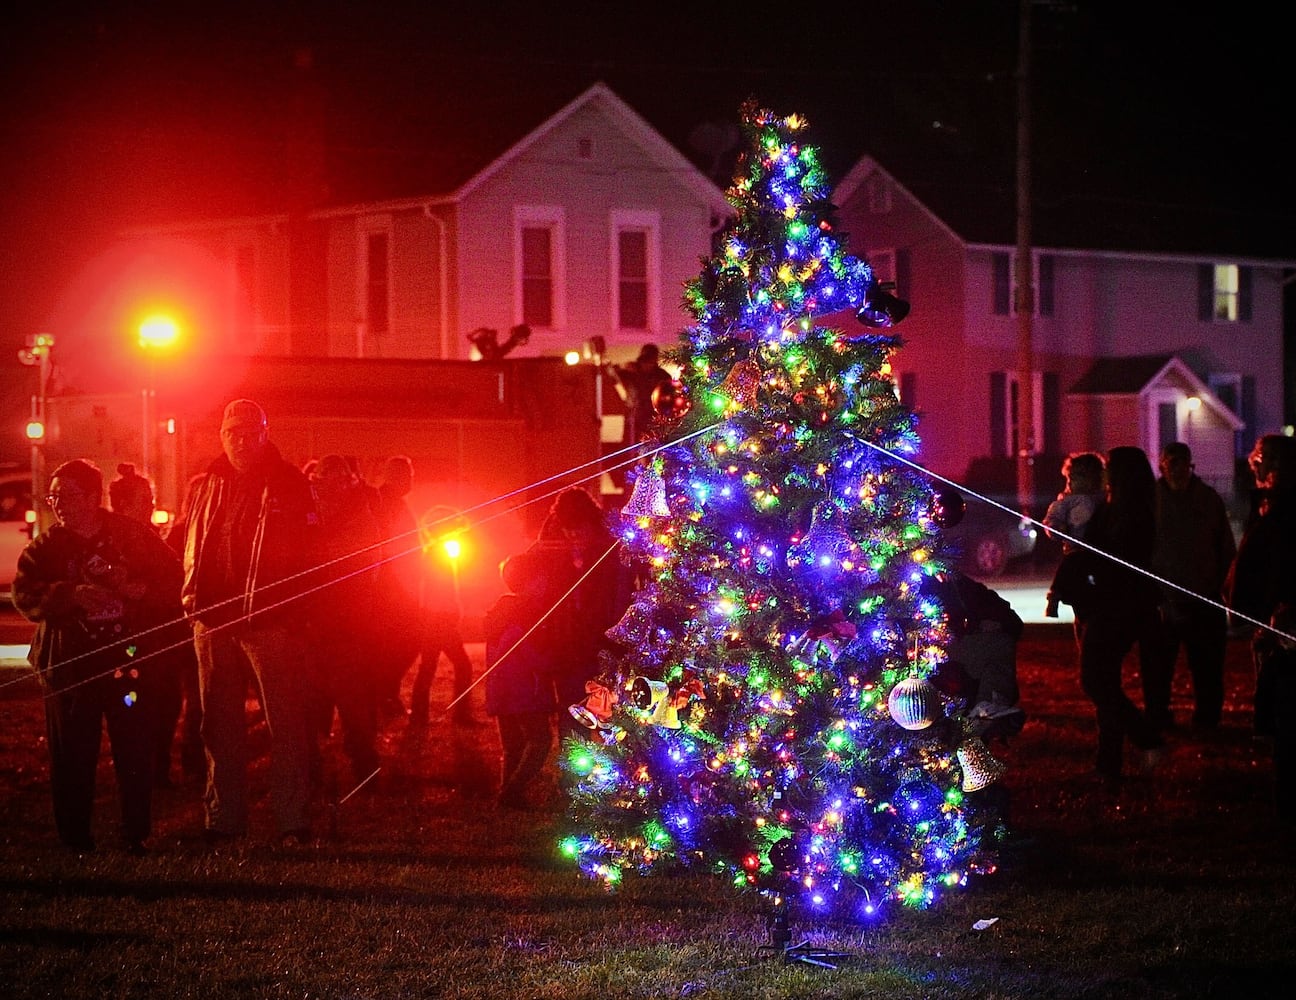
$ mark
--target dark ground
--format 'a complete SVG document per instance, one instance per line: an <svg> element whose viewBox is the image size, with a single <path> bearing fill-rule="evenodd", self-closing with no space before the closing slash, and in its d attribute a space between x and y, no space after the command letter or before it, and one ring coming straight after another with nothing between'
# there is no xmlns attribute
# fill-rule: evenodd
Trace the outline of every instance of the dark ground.
<svg viewBox="0 0 1296 1000"><path fill-rule="evenodd" d="M499 747L493 726L434 725L426 741L410 741L397 721L383 735L384 770L373 789L333 808L318 805L316 845L287 859L271 847L263 761L253 769L253 833L245 850L213 857L201 844L200 788L190 783L158 793L151 857L135 860L104 846L94 855L75 859L59 849L51 825L39 692L29 678L0 672L0 976L39 966L23 996L92 995L193 995L195 968L226 984L239 981L238 963L225 956L246 945L249 921L267 920L261 952L294 955L313 937L338 950L356 944L355 934L329 917L329 900L348 900L375 939L398 934L393 905L425 936L426 953L468 963L460 996L532 995L558 998L617 995L576 985L568 972L578 967L599 975L626 976L625 962L665 934L711 934L749 906L716 890L718 902L677 897L668 880L626 889L624 908L648 906L655 922L642 925L615 907L604 918L600 895L555 856L563 819L555 814L504 815L492 804ZM1029 719L1019 736L990 748L1006 765L1013 839L996 872L926 912L900 915L871 942L879 961L924 968L930 990L912 983L888 996L1131 998L1282 996L1296 971L1291 860L1296 838L1272 821L1270 758L1250 733L1251 664L1247 642L1228 644L1226 717L1219 732L1201 737L1186 729L1192 695L1181 664L1173 706L1179 721L1161 767L1145 776L1130 763L1121 795L1110 797L1093 777L1093 713L1079 686L1071 632L1066 626L1029 625L1019 651L1022 702ZM500 958L492 931L477 930L484 944L456 943L458 924L519 921L524 934L536 935L541 913L551 942L525 966L545 986L523 993L503 992L479 966ZM287 964L282 978L256 996L433 996L396 987L378 957L359 952L348 956L353 985L342 991L297 989L339 969L339 962ZM165 926L131 945L140 969L115 971L112 949L93 945L100 928L139 913L192 926ZM111 769L104 760L95 820L101 844L110 846L116 810ZM335 740L326 747L327 790L340 799L351 786ZM196 939L207 956L202 965L166 966L168 950L189 948ZM825 979L815 996L875 996L866 975L858 992L838 992L849 981ZM1000 918L992 931L977 935L967 929L986 916ZM448 678L434 688L434 707L446 704ZM714 996L746 995L737 980ZM118 988L97 993L98 977L110 977ZM1133 660L1126 664L1129 690L1137 694ZM580 922L616 919L602 930ZM483 648L469 648L480 670ZM49 984L81 983L61 993ZM516 912L509 900L531 901Z"/></svg>

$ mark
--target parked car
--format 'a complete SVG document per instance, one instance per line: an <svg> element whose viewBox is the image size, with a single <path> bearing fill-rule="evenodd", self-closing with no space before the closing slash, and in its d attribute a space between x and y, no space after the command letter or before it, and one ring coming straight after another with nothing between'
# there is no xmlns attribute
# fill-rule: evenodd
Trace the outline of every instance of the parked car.
<svg viewBox="0 0 1296 1000"><path fill-rule="evenodd" d="M31 539L31 522L28 514L34 511L30 471L16 470L0 470L0 592L8 593L12 585L19 556Z"/></svg>
<svg viewBox="0 0 1296 1000"><path fill-rule="evenodd" d="M1002 575L1012 563L1034 554L1038 533L1031 521L974 497L967 497L965 514L960 522L945 530L944 535L956 556L960 570L974 577L996 577ZM1015 510L1015 501L1005 499L1003 506Z"/></svg>

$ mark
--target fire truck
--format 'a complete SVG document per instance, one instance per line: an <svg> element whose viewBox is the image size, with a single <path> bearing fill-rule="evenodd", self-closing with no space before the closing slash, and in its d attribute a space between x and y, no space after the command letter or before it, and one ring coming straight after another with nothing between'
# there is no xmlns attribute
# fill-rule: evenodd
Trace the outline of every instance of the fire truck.
<svg viewBox="0 0 1296 1000"><path fill-rule="evenodd" d="M206 384L160 382L147 391L59 392L45 400L45 438L38 455L42 481L60 462L79 457L95 461L109 483L126 461L154 482L160 523L177 514L189 480L220 454L219 425L223 404L239 396L257 400L268 415L271 442L297 467L331 452L348 456L366 482L376 483L386 458L403 454L412 460L416 482L407 500L417 518L445 506L456 510L457 571L466 615L480 614L499 591L498 562L531 542L556 491L580 484L612 506L620 506L619 492L602 468L602 456L619 448L621 404L598 365L569 363L559 358L510 358L493 361L432 361L264 357L212 363ZM429 558L443 557L433 529L426 540ZM50 515L39 508L37 531Z"/></svg>

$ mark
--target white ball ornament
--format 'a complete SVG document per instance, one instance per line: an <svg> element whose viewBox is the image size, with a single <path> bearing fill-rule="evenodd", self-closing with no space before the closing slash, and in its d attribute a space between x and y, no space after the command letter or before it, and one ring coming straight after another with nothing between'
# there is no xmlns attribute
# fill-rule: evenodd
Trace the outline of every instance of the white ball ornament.
<svg viewBox="0 0 1296 1000"><path fill-rule="evenodd" d="M927 728L934 722L939 708L939 695L934 686L924 679L911 677L898 682L893 688L888 697L888 709L893 720L904 729L914 731Z"/></svg>

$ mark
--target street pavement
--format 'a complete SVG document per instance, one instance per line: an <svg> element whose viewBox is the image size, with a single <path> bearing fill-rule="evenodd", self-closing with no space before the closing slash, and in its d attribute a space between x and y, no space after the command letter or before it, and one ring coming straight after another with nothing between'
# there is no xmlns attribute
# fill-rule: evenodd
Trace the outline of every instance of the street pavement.
<svg viewBox="0 0 1296 1000"><path fill-rule="evenodd" d="M1052 574L1043 577L1033 575L1004 577L996 580L985 580L981 581L999 593L1013 608L1026 624L1061 624L1070 627L1074 621L1069 605L1060 605L1058 618L1045 617L1047 594L1052 578Z"/></svg>

